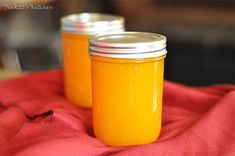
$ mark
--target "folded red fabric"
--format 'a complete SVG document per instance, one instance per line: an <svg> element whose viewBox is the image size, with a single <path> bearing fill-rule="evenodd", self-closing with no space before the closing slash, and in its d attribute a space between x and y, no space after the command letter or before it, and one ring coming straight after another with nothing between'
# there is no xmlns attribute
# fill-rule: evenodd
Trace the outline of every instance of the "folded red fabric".
<svg viewBox="0 0 235 156"><path fill-rule="evenodd" d="M92 130L91 117L91 110L77 107L65 99L63 92L63 70L53 70L53 71L37 73L20 78L5 81L0 83L0 155L4 156L86 156L105 155L126 156L171 155L169 156L180 155L198 155L202 156L217 155L235 155L235 85L216 85L208 87L190 87L175 83L165 81L164 86L163 123L161 134L159 139L153 143L139 146L119 147L110 147L105 145L95 138Z"/></svg>

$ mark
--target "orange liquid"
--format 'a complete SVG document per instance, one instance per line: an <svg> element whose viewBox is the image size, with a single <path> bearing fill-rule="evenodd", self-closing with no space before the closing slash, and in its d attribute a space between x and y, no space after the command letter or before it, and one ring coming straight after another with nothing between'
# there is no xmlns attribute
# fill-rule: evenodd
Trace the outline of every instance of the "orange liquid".
<svg viewBox="0 0 235 156"><path fill-rule="evenodd" d="M90 60L88 52L88 35L73 34L67 33L63 33L63 60L64 66L65 90L65 94L68 99L79 106L86 107L91 107L92 105L91 88L91 83Z"/></svg>
<svg viewBox="0 0 235 156"><path fill-rule="evenodd" d="M163 83L164 60L164 56L160 58L145 59L139 60L129 59L131 60L123 59L104 58L102 57L92 56L92 65L91 63L92 70L93 116L93 126L96 137L104 143L108 145L115 146L136 145L150 143L156 140L159 136L161 127Z"/></svg>

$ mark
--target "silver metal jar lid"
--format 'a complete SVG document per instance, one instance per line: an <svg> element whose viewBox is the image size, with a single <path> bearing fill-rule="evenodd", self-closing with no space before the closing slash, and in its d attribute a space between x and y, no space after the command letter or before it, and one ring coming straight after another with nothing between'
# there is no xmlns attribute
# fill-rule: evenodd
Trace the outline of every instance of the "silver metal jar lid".
<svg viewBox="0 0 235 156"><path fill-rule="evenodd" d="M112 58L150 58L162 56L166 55L167 51L166 50L166 37L162 35L158 34L142 32L121 32L123 33L95 35L89 38L89 51L90 55L95 56L107 57Z"/></svg>
<svg viewBox="0 0 235 156"><path fill-rule="evenodd" d="M62 17L61 22L61 28L63 32L68 32L82 34L98 34L110 32L120 32L124 31L124 18L120 16L111 15L107 14L93 13L82 13L80 14L74 14Z"/></svg>

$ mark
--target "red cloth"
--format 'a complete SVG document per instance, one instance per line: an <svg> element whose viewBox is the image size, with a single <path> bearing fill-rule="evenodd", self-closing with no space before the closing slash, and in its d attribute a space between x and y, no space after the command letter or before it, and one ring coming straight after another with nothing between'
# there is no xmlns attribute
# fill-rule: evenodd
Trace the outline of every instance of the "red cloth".
<svg viewBox="0 0 235 156"><path fill-rule="evenodd" d="M9 156L13 155L20 156L89 156L100 155L129 156L138 156L157 155L161 156L188 155L210 156L211 155L235 155L235 85L217 85L209 87L189 87L179 84L165 81L164 88L163 121L163 125L160 137L155 143L138 146L122 147L108 147L95 138L92 130L91 117L91 110L79 108L72 104L64 98L63 89L63 75L61 70L54 70L52 71L32 74L24 77L6 81L0 83L0 156Z"/></svg>

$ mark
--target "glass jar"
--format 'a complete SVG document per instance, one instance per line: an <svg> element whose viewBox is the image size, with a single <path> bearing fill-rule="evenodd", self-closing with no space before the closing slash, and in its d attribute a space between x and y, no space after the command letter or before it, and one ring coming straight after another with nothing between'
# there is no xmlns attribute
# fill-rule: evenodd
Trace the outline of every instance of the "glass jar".
<svg viewBox="0 0 235 156"><path fill-rule="evenodd" d="M89 41L89 51L91 58L92 88L93 106L92 110L93 120L93 126L94 132L97 138L107 145L116 146L136 145L150 143L156 140L160 133L162 116L163 77L164 69L164 59L166 55L166 37L158 34L139 32L123 32L123 33L104 35L99 35L91 37Z"/></svg>
<svg viewBox="0 0 235 156"><path fill-rule="evenodd" d="M105 33L109 33L120 32L124 31L124 19L123 17L104 14L92 13L83 13L79 14L75 14L66 16L62 18L61 22L62 26L63 58L64 74L64 78L65 94L68 99L79 106L86 107L92 107L91 86L91 79L90 64L90 60L88 52L88 37L92 35Z"/></svg>

